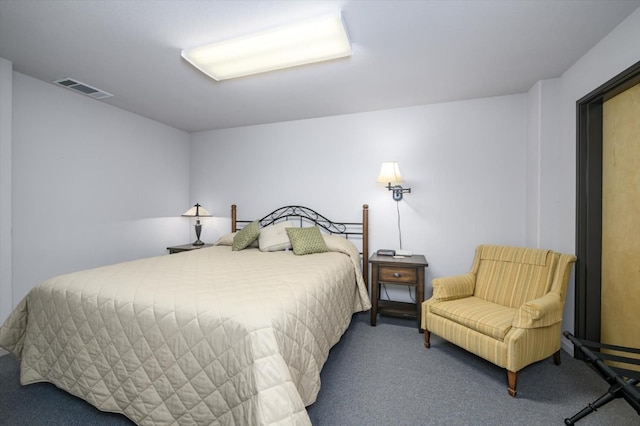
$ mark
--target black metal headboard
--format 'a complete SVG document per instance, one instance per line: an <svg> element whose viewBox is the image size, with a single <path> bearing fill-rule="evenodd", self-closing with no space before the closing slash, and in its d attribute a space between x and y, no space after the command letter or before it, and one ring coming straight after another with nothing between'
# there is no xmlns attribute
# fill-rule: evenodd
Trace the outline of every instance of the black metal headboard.
<svg viewBox="0 0 640 426"><path fill-rule="evenodd" d="M318 213L314 210L303 206L286 206L279 208L258 220L261 227L284 221L291 221L298 222L301 227L310 224L317 226L326 232L333 235L341 235L348 239L361 237L362 241L362 271L365 282L368 286L368 259L369 255L368 244L368 204L362 205L362 222L335 222ZM238 220L236 205L231 205L231 231L235 232L254 220Z"/></svg>

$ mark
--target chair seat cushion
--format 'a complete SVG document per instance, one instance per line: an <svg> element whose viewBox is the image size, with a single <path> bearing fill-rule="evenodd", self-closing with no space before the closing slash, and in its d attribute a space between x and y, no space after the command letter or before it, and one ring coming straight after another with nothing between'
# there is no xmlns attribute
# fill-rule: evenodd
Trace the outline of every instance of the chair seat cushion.
<svg viewBox="0 0 640 426"><path fill-rule="evenodd" d="M514 318L517 312L517 309L496 304L474 296L460 299L438 302L434 303L430 305L430 310L432 314L440 316L465 326L502 342L510 329Z"/></svg>

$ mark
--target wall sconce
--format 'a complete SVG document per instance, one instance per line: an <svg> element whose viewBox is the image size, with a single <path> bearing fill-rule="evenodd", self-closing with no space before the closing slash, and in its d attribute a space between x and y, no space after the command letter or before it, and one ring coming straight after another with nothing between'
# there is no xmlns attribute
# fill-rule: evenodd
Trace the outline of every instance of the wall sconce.
<svg viewBox="0 0 640 426"><path fill-rule="evenodd" d="M398 162L383 162L380 173L376 181L379 183L387 183L386 189L393 191L392 197L396 201L400 201L403 197L403 193L411 193L411 188L404 188L398 184L404 182L399 170Z"/></svg>
<svg viewBox="0 0 640 426"><path fill-rule="evenodd" d="M181 215L184 217L195 217L196 219L195 229L197 240L192 244L195 246L200 246L206 244L200 240L201 231L202 225L201 227L200 217L209 217L212 215L199 204L195 204L194 206Z"/></svg>

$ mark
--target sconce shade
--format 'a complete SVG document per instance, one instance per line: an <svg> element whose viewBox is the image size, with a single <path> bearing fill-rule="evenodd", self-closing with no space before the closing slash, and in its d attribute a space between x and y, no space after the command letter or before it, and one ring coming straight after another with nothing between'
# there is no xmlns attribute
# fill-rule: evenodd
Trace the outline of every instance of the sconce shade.
<svg viewBox="0 0 640 426"><path fill-rule="evenodd" d="M186 212L182 214L182 216L187 217L210 217L211 215L208 211L198 204L196 204L187 211Z"/></svg>
<svg viewBox="0 0 640 426"><path fill-rule="evenodd" d="M381 168L380 173L376 181L379 183L399 183L404 181L399 170L398 162L383 162Z"/></svg>
<svg viewBox="0 0 640 426"><path fill-rule="evenodd" d="M399 170L398 162L384 162L381 167L380 173L376 181L379 183L387 183L386 188L392 192L393 199L396 201L400 201L403 197L403 193L411 193L411 188L404 188L398 184L404 182Z"/></svg>

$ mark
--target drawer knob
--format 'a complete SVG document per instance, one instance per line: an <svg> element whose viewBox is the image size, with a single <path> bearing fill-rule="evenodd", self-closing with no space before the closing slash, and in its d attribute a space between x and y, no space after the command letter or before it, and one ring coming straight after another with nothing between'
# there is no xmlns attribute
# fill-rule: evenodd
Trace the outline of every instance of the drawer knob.
<svg viewBox="0 0 640 426"><path fill-rule="evenodd" d="M393 277L398 278L402 277L401 276L401 274L397 272L395 272L394 274L393 272Z"/></svg>

